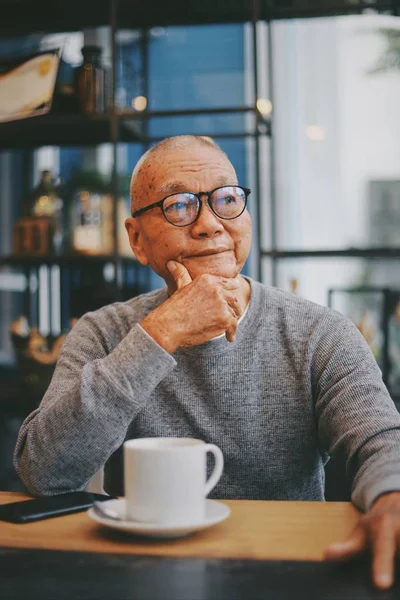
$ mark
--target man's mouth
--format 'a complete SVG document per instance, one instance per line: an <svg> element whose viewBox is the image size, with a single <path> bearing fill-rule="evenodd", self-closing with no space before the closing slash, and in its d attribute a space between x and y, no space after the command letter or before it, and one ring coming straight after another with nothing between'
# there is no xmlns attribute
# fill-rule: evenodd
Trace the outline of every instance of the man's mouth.
<svg viewBox="0 0 400 600"><path fill-rule="evenodd" d="M186 259L197 258L208 257L224 253L230 251L226 248L213 248L211 249L203 250L191 255L185 257Z"/></svg>

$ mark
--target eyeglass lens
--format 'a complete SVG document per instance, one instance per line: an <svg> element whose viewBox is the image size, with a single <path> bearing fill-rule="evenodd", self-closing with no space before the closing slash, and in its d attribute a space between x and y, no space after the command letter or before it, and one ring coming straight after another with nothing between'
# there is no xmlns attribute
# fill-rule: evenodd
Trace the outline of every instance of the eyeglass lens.
<svg viewBox="0 0 400 600"><path fill-rule="evenodd" d="M170 196L164 200L163 209L164 214L168 221L173 224L179 226L190 224L195 221L199 212L199 200L194 194L188 193L179 193ZM246 193L242 188L235 186L225 186L214 191L210 198L210 203L215 214L224 219L234 219L243 212L246 201Z"/></svg>

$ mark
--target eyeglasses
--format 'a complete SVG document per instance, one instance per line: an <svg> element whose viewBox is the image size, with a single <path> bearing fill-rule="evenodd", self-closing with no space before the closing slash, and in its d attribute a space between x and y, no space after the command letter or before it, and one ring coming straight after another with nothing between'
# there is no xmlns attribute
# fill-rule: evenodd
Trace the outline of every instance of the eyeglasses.
<svg viewBox="0 0 400 600"><path fill-rule="evenodd" d="M132 216L134 219L147 211L157 207L160 207L165 218L168 222L177 227L184 227L192 224L198 219L203 205L202 196L206 196L208 205L214 214L218 217L225 220L231 220L240 216L244 211L247 204L247 199L252 190L239 186L221 186L209 192L200 192L196 194L188 192L173 193L160 201L142 208L134 212Z"/></svg>

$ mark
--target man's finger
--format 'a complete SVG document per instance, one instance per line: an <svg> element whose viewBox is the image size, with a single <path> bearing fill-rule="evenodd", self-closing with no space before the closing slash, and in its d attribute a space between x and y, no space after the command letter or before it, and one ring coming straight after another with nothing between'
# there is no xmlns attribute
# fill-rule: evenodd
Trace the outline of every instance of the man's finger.
<svg viewBox="0 0 400 600"><path fill-rule="evenodd" d="M359 554L364 551L367 545L367 535L362 527L357 527L353 532L350 538L342 542L332 544L325 549L324 554L324 558L328 560L343 560Z"/></svg>
<svg viewBox="0 0 400 600"><path fill-rule="evenodd" d="M373 558L372 567L372 571L373 581L376 586L383 589L390 587L394 581L394 564L396 553L396 532L391 519L382 519L377 528L371 541Z"/></svg>
<svg viewBox="0 0 400 600"><path fill-rule="evenodd" d="M168 269L174 278L178 290L188 285L193 281L188 271L185 266L180 263L176 261L170 260L167 264Z"/></svg>
<svg viewBox="0 0 400 600"><path fill-rule="evenodd" d="M234 342L236 337L237 327L237 320L234 315L235 314L232 314L233 320L232 324L226 331L226 337L227 341L232 342Z"/></svg>
<svg viewBox="0 0 400 600"><path fill-rule="evenodd" d="M232 291L234 290L238 290L240 287L240 283L234 278L220 278L220 285L226 290Z"/></svg>
<svg viewBox="0 0 400 600"><path fill-rule="evenodd" d="M236 329L234 330L231 329L226 331L226 338L228 342L234 342L236 337Z"/></svg>
<svg viewBox="0 0 400 600"><path fill-rule="evenodd" d="M241 317L242 313L241 307L239 301L235 295L231 294L230 295L226 295L226 300L229 306L229 307L233 312L233 316L238 319Z"/></svg>

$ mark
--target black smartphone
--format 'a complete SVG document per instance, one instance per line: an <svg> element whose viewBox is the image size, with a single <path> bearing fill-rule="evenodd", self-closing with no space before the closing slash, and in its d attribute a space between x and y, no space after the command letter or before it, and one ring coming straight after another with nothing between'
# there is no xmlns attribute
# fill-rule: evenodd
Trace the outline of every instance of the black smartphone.
<svg viewBox="0 0 400 600"><path fill-rule="evenodd" d="M30 500L11 503L0 505L0 520L15 523L25 523L84 511L91 507L95 501L103 501L117 498L108 495L79 491L59 495L37 498Z"/></svg>

